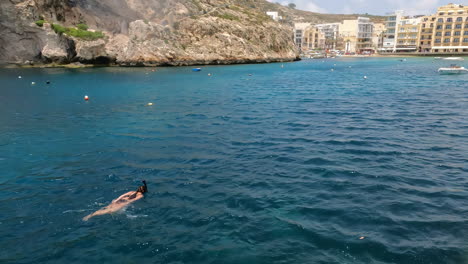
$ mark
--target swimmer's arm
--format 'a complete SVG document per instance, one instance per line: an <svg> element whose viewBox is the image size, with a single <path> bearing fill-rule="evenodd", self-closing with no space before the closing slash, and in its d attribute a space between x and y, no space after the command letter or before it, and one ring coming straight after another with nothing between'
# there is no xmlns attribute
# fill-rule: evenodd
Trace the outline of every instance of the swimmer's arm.
<svg viewBox="0 0 468 264"><path fill-rule="evenodd" d="M113 203L121 199L126 198L127 198L135 192L132 191L130 192L128 192L113 200L112 203Z"/></svg>

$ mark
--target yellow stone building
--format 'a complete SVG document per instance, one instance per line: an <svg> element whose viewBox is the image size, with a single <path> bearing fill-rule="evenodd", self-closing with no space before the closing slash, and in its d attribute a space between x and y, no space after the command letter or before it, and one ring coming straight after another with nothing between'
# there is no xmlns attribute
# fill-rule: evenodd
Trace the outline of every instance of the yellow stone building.
<svg viewBox="0 0 468 264"><path fill-rule="evenodd" d="M384 23L374 23L374 27L372 35L372 39L373 45L375 48L381 47L383 44L384 33L386 29L386 27Z"/></svg>
<svg viewBox="0 0 468 264"><path fill-rule="evenodd" d="M309 50L307 51L314 50L321 50L325 49L325 43L326 37L325 39L325 34L321 31L315 26L310 26L305 29L304 34L303 43L302 48L303 46L303 50Z"/></svg>
<svg viewBox="0 0 468 264"><path fill-rule="evenodd" d="M434 28L435 28L436 15L431 15L429 16L425 16L421 17L421 21L419 29L418 40L419 45L418 50L418 52L427 53L425 52L430 52L432 51L433 39Z"/></svg>
<svg viewBox="0 0 468 264"><path fill-rule="evenodd" d="M431 51L436 52L443 53L468 52L468 6L456 4L449 4L439 8L435 16L434 27L432 38L433 39ZM421 32L420 37L428 35ZM424 28L426 30L427 23Z"/></svg>
<svg viewBox="0 0 468 264"><path fill-rule="evenodd" d="M344 44L344 51L347 53L374 53L375 50L372 39L373 37L374 23L370 21L370 19L366 17L359 17L355 20L343 20L339 27L339 37L343 40Z"/></svg>

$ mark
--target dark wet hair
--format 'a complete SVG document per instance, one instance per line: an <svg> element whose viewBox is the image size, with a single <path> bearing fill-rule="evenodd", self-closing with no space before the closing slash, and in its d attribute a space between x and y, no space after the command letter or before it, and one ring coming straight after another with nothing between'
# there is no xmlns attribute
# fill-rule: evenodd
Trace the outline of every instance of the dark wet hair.
<svg viewBox="0 0 468 264"><path fill-rule="evenodd" d="M147 185L145 180L144 180L141 182L145 185L139 187L137 191L137 192L141 192L143 194L146 192L148 192Z"/></svg>
<svg viewBox="0 0 468 264"><path fill-rule="evenodd" d="M130 199L134 199L139 191L141 193L143 194L148 191L147 188L146 181L142 180L144 181L142 181L144 185L143 186L139 186L136 192L130 196L129 197Z"/></svg>

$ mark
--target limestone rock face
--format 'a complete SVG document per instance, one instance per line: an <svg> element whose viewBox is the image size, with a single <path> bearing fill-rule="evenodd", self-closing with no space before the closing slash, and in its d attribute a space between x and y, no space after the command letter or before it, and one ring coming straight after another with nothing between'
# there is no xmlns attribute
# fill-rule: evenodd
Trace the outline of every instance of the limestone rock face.
<svg viewBox="0 0 468 264"><path fill-rule="evenodd" d="M74 38L76 54L76 58L81 62L93 62L108 63L114 60L114 58L109 56L106 50L106 42L101 39L93 41L81 41Z"/></svg>
<svg viewBox="0 0 468 264"><path fill-rule="evenodd" d="M241 1L225 0L94 0L0 0L0 14L3 18L0 24L0 62L12 62L21 63L25 61L68 63L72 62L129 65L177 65L285 61L296 59L298 55L293 43L290 25L278 23L270 19L262 12ZM106 37L91 41L54 32L47 23L40 27L33 23L41 17L48 22L70 27L84 22L93 30L102 31ZM251 0L252 4L265 0Z"/></svg>
<svg viewBox="0 0 468 264"><path fill-rule="evenodd" d="M44 24L45 31L45 35L43 39L45 45L41 52L42 59L48 62L68 63L71 60L73 55L73 51L71 51L72 43L66 38L57 34L51 29L50 24Z"/></svg>

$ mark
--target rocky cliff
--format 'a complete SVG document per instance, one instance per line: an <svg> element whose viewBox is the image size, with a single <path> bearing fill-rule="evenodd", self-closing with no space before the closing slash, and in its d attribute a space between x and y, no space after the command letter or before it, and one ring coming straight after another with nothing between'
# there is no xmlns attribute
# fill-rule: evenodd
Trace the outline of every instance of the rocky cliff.
<svg viewBox="0 0 468 264"><path fill-rule="evenodd" d="M290 25L273 22L257 5L264 4L264 0L129 0L1 0L0 5L0 63L67 63L76 62L96 64L113 64L133 66L142 65L178 65L284 61L297 59L297 52L293 45Z"/></svg>

